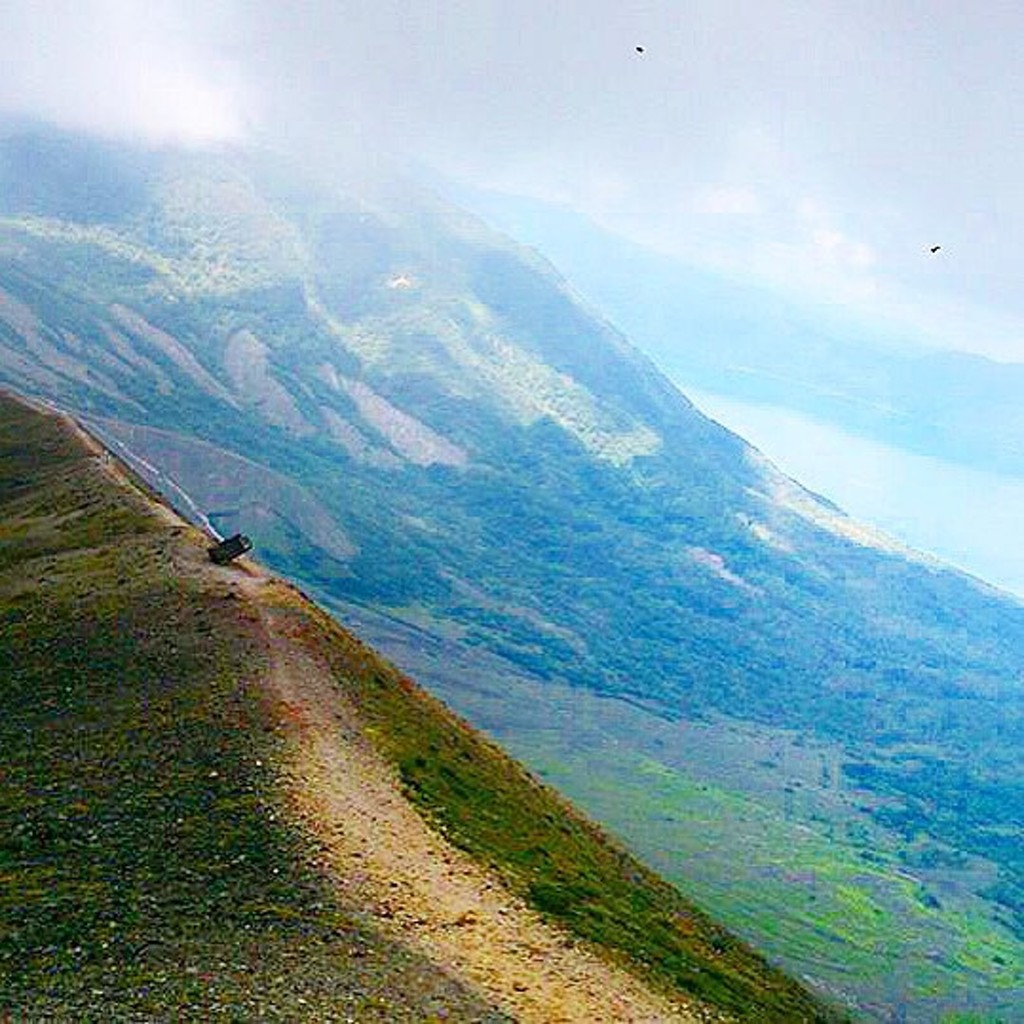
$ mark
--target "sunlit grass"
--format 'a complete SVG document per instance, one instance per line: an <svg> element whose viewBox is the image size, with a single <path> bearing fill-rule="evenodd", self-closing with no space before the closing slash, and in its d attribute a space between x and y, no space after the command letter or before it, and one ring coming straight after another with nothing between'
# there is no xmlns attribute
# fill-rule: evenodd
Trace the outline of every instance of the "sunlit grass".
<svg viewBox="0 0 1024 1024"><path fill-rule="evenodd" d="M909 876L893 851L872 847L867 861L864 847L786 819L774 808L749 796L695 780L651 758L601 749L599 770L586 753L564 749L548 735L549 744L531 749L528 736L516 745L518 752L572 797L613 826L628 832L654 865L728 925L776 957L819 978L867 992L889 971L906 993L944 999L971 992L974 988L1008 990L1024 987L1024 963L1015 937L978 913L953 907L934 908L922 902L920 882ZM643 830L625 824L641 821Z"/></svg>

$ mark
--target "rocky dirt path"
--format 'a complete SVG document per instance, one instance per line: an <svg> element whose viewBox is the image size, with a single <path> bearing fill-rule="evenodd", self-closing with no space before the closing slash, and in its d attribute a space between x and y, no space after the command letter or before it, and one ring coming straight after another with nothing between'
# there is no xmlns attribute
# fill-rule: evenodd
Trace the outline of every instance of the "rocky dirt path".
<svg viewBox="0 0 1024 1024"><path fill-rule="evenodd" d="M543 919L485 869L431 828L402 794L397 773L366 738L356 711L335 684L328 668L295 631L295 591L249 562L219 568L206 560L206 537L158 500L152 503L155 514L176 529L177 541L168 541L168 552L182 576L201 579L222 593L233 592L246 606L244 614L262 635L269 664L266 676L267 695L284 730L288 751L281 779L291 814L319 848L344 904L367 909L379 929L428 958L497 1009L526 1024L639 1024L643 1022L706 1022L722 1018L701 1008L666 999L622 968L610 964ZM75 423L74 427L109 477L135 488L131 476Z"/></svg>
<svg viewBox="0 0 1024 1024"><path fill-rule="evenodd" d="M699 1010L667 1001L624 970L607 963L546 922L469 857L428 826L402 794L395 771L372 747L362 733L355 711L336 687L327 668L293 635L294 617L274 605L286 588L270 578L234 572L235 585L258 611L271 659L266 685L286 730L289 751L284 782L293 815L318 843L345 903L368 907L378 926L425 955L504 1012L525 1023L707 1021Z"/></svg>

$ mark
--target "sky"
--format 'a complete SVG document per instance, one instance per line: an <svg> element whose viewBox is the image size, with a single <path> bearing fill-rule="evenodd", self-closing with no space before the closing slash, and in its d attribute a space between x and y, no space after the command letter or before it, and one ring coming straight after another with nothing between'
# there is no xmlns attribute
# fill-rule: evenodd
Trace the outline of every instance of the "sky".
<svg viewBox="0 0 1024 1024"><path fill-rule="evenodd" d="M919 2L738 0L615 2L608 0L381 0L296 2L164 0L0 0L0 108L106 134L191 143L267 138L322 154L386 146L473 184L563 202L639 242L738 278L765 282L803 301L851 311L921 342L1024 363L1024 292L1018 284L1024 218L1024 73L1017 42L1024 36L1024 7L1014 3Z"/></svg>

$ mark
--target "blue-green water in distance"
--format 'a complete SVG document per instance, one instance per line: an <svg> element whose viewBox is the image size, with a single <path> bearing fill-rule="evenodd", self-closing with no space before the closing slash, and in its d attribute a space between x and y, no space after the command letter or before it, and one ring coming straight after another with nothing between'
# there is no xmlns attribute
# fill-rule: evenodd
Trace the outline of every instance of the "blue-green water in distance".
<svg viewBox="0 0 1024 1024"><path fill-rule="evenodd" d="M679 381L681 387L702 411L737 433L768 456L781 470L812 490L831 499L853 517L876 526L910 546L929 553L1024 599L1024 478L970 468L861 438L796 412L773 406L748 403L691 388Z"/></svg>

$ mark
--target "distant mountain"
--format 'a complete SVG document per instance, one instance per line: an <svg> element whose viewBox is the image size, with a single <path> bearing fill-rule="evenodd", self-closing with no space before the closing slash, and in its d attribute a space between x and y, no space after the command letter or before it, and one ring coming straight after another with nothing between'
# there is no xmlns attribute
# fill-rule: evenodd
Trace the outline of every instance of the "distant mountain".
<svg viewBox="0 0 1024 1024"><path fill-rule="evenodd" d="M439 186L504 232L537 247L673 378L694 387L742 400L775 405L810 415L856 434L912 451L995 472L1024 476L1024 364L1000 364L975 354L925 349L824 310L801 306L769 290L687 265L682 260L653 252L601 228L576 212L559 205L439 182Z"/></svg>
<svg viewBox="0 0 1024 1024"><path fill-rule="evenodd" d="M251 563L215 568L206 557L207 539L159 505L71 423L0 396L0 657L5 668L0 700L4 770L0 777L0 1013L23 1020L290 1019L385 1021L593 1021L610 1012L618 1019L826 1021L832 1014L681 898L559 798L285 584Z"/></svg>
<svg viewBox="0 0 1024 1024"><path fill-rule="evenodd" d="M291 575L550 778L753 941L820 987L884 1016L896 1010L927 1019L945 1008L1014 1006L1024 990L1024 856L1021 852L1024 608L983 584L886 540L783 476L744 442L704 417L617 331L587 308L551 264L401 176L363 167L301 169L269 153L145 151L42 131L8 136L0 147L0 380L68 406L183 508L226 532L244 527L272 566Z"/></svg>

